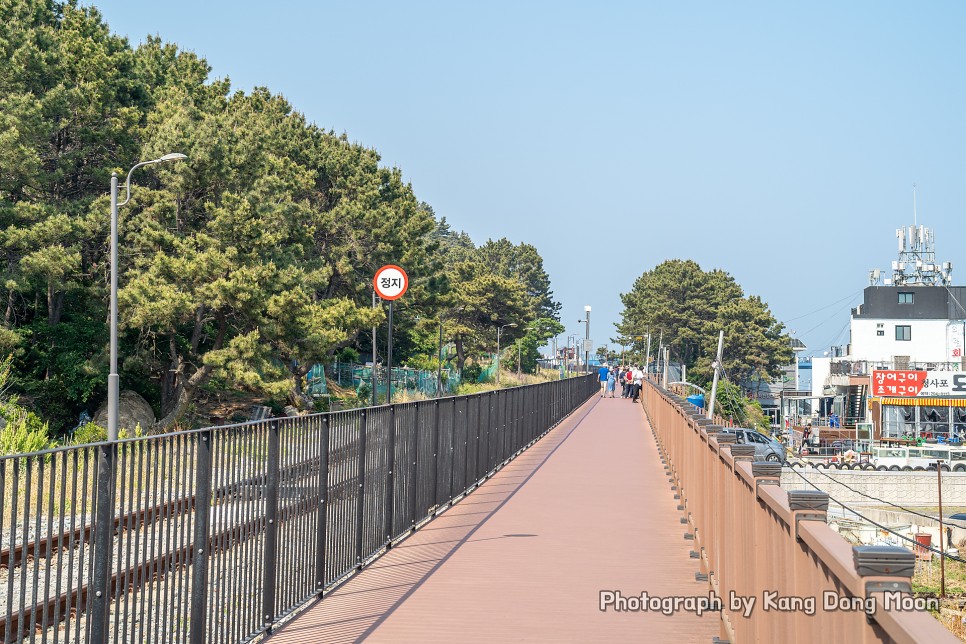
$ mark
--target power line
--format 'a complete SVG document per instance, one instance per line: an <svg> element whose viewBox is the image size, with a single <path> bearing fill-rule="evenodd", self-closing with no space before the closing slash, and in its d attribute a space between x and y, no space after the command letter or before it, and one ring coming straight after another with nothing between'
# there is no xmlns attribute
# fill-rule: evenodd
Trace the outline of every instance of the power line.
<svg viewBox="0 0 966 644"><path fill-rule="evenodd" d="M937 517L925 514L890 502L885 500L860 491L839 480L831 476L819 468L812 468L812 470L819 473L823 476L849 490L864 497L880 502L884 504L898 509L911 514L938 521Z"/></svg>
<svg viewBox="0 0 966 644"><path fill-rule="evenodd" d="M853 299L865 289L861 289L845 297L830 304L814 310L808 313L784 320L786 323L794 321L802 318L807 317L837 305L847 300L851 301Z"/></svg>
<svg viewBox="0 0 966 644"><path fill-rule="evenodd" d="M901 534L893 529L883 525L866 517L849 506L828 495L829 500L833 502L837 505L872 525L905 541L913 544L918 548L932 552L948 559L962 563L966 563L965 559L945 553L936 548L922 544L914 539ZM821 489L814 483L808 479L795 468L791 468L792 471L816 490L828 493Z"/></svg>

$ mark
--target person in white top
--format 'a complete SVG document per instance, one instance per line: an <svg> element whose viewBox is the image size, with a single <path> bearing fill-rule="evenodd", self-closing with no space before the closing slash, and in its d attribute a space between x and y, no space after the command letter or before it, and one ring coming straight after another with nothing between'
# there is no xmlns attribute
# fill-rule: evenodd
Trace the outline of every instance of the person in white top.
<svg viewBox="0 0 966 644"><path fill-rule="evenodd" d="M638 401L639 395L643 384L644 374L640 367L634 367L633 374L632 399L634 402Z"/></svg>

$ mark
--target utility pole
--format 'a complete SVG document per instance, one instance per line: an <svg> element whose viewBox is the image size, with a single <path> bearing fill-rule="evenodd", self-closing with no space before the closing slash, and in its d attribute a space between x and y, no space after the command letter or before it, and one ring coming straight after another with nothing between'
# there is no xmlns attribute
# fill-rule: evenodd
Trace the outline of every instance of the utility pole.
<svg viewBox="0 0 966 644"><path fill-rule="evenodd" d="M721 367L722 354L723 350L723 342L724 332L722 329L719 333L719 339L716 359L712 366L714 370L712 390L710 403L708 409L708 418L713 420L716 399L716 395L719 378L719 371Z"/></svg>
<svg viewBox="0 0 966 644"><path fill-rule="evenodd" d="M945 575L945 550L943 541L945 529L943 522L942 495L942 459L937 459L936 464L938 479L939 525L939 540L941 579L940 597L944 600L946 596Z"/></svg>
<svg viewBox="0 0 966 644"><path fill-rule="evenodd" d="M663 329L662 329L659 336L659 342L655 358L656 365L655 366L655 373L658 377L662 373L661 368L661 359L663 352Z"/></svg>
<svg viewBox="0 0 966 644"><path fill-rule="evenodd" d="M646 350L644 360L644 369L646 374L649 374L650 370L649 369L649 356L651 339L651 335L648 331L646 342Z"/></svg>
<svg viewBox="0 0 966 644"><path fill-rule="evenodd" d="M663 383L663 387L666 389L668 385L668 366L669 352L669 348L664 348Z"/></svg>
<svg viewBox="0 0 966 644"><path fill-rule="evenodd" d="M586 304L585 309L586 322L585 339L585 372L589 373L589 369L590 325L590 318L591 306L587 305Z"/></svg>

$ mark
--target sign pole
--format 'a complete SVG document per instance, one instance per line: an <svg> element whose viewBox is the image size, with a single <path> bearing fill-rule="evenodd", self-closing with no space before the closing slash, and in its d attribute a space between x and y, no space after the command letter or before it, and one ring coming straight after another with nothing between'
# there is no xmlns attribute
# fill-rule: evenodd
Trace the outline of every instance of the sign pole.
<svg viewBox="0 0 966 644"><path fill-rule="evenodd" d="M376 363L377 357L377 326L372 326L372 370L371 379L372 393L371 398L373 407L377 405L377 386L378 382L377 375L377 367ZM372 299L372 306L375 310L377 297L375 290L373 290Z"/></svg>
<svg viewBox="0 0 966 644"><path fill-rule="evenodd" d="M394 300L389 300L388 325L387 354L387 404L391 404L392 400L392 359L393 337L393 306Z"/></svg>
<svg viewBox="0 0 966 644"><path fill-rule="evenodd" d="M387 351L387 387L386 404L392 404L392 357L393 335L393 302L400 297L408 290L409 280L404 270L398 266L392 265L386 265L378 270L373 279L374 291L382 300L389 300Z"/></svg>

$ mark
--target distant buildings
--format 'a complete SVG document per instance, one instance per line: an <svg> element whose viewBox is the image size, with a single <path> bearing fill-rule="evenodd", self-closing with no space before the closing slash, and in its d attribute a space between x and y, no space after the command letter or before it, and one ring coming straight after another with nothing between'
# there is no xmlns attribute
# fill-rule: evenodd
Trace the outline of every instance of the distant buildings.
<svg viewBox="0 0 966 644"><path fill-rule="evenodd" d="M798 404L785 404L786 416L797 426L809 423L827 426L830 414L836 414L845 428L871 422L876 437L912 436L943 441L958 436L966 436L966 362L963 357L966 337L966 287L950 286L952 264L935 262L934 233L923 225L897 229L899 259L892 264L893 276L880 282L880 271L873 270L861 304L852 311L850 325L850 343L844 347L833 347L825 357L812 358L812 385L810 395L800 397Z"/></svg>

